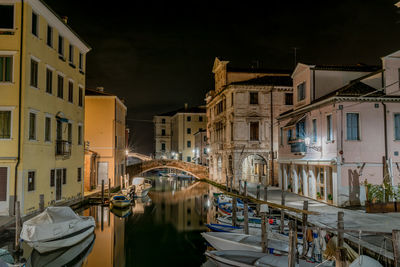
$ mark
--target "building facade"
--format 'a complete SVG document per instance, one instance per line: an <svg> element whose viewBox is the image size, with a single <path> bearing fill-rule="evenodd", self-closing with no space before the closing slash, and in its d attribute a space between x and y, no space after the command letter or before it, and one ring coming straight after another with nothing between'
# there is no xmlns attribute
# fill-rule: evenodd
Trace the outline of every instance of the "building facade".
<svg viewBox="0 0 400 267"><path fill-rule="evenodd" d="M280 137L279 152L279 174L281 186L285 189L308 197L327 202L340 206L357 205L363 204L366 199L364 182L375 184L382 184L385 178L395 186L400 182L398 164L399 166L400 112L400 101L398 85L400 62L398 52L383 58L383 68L366 66L325 66L298 64L292 76L295 90L294 95L294 108L279 116ZM391 174L385 177L385 173Z"/></svg>
<svg viewBox="0 0 400 267"><path fill-rule="evenodd" d="M194 134L195 143L194 154L194 162L201 165L208 166L208 159L209 149L207 137L207 132L204 128L204 130L199 131Z"/></svg>
<svg viewBox="0 0 400 267"><path fill-rule="evenodd" d="M86 124L85 131L86 153L85 155L86 167L96 168L89 172L85 172L85 175L92 173L97 173L97 177L85 176L85 190L89 190L97 186L101 185L103 179L105 184L108 184L109 178L111 181L111 187L116 187L124 184L126 160L126 122L127 108L123 102L116 96L111 94L106 93L102 87L95 90L87 89L85 99L85 120ZM94 154L95 153L96 162L92 163Z"/></svg>
<svg viewBox="0 0 400 267"><path fill-rule="evenodd" d="M246 180L253 183L260 183L264 185L274 185L278 183L277 178L276 165L278 128L273 126L277 123L274 116L292 108L292 83L289 72L273 70L232 68L228 65L229 61L223 61L216 58L212 69L215 76L215 89L209 92L206 97L207 109L207 133L210 147L209 164L211 179L221 182L225 182L227 178L233 178L233 185L237 188L240 180Z"/></svg>
<svg viewBox="0 0 400 267"><path fill-rule="evenodd" d="M184 108L174 111L154 116L155 134L155 154L157 159L161 158L183 160L181 161L192 162L195 156L195 148L194 150L195 142L194 133L205 129L207 124L206 119L205 107L201 106L195 107L188 107L186 103Z"/></svg>
<svg viewBox="0 0 400 267"><path fill-rule="evenodd" d="M22 1L0 1L0 134L0 215L14 214L15 201L20 201L22 215L34 212L56 202L79 200L83 195L83 180L84 154L83 150L84 108L86 53L91 49L68 25L66 20L60 18L46 5L38 0Z"/></svg>

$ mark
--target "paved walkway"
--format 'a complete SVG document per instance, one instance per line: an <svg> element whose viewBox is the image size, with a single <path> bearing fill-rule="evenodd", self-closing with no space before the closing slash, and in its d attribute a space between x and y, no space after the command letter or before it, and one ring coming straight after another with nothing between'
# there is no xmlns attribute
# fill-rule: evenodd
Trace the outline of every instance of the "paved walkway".
<svg viewBox="0 0 400 267"><path fill-rule="evenodd" d="M344 211L344 225L345 229L349 229L361 231L361 241L359 238L360 233L346 233L344 237L353 242L362 244L360 245L386 257L393 259L391 233L393 229L400 229L400 213L381 213L377 214L367 213L361 209L356 210L352 209L339 208L325 203L320 202L289 192L285 192L285 205L291 207L302 209L304 200L308 200L308 206L310 211L314 211L320 213L317 215L308 215L308 222L318 227L324 227L337 228L337 215L339 211ZM281 204L281 190L277 188L270 188L268 191L267 201L279 204ZM256 197L256 185L252 184L248 184L248 192L251 196ZM387 232L386 238L382 235L363 234L362 231L366 231ZM287 212L292 216L296 217L300 219L302 215L291 212ZM261 198L263 199L263 190L261 190Z"/></svg>

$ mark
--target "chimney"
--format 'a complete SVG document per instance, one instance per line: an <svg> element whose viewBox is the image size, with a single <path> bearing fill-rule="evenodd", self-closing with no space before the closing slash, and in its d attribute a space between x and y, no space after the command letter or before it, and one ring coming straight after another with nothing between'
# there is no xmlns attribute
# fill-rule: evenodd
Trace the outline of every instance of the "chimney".
<svg viewBox="0 0 400 267"><path fill-rule="evenodd" d="M96 90L100 92L104 92L104 87L98 86L100 87L96 87Z"/></svg>
<svg viewBox="0 0 400 267"><path fill-rule="evenodd" d="M188 108L188 103L185 103L184 106L185 110L189 109Z"/></svg>
<svg viewBox="0 0 400 267"><path fill-rule="evenodd" d="M64 23L67 24L68 22L68 17L67 16L63 16L61 17Z"/></svg>

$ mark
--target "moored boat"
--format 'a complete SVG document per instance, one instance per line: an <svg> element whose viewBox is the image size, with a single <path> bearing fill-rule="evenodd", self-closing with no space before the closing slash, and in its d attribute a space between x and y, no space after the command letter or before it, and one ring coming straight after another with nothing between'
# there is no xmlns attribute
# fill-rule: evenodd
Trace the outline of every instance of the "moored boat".
<svg viewBox="0 0 400 267"><path fill-rule="evenodd" d="M110 201L110 205L111 209L116 208L124 209L129 207L131 202L126 196L122 195L116 195L112 197Z"/></svg>
<svg viewBox="0 0 400 267"><path fill-rule="evenodd" d="M152 181L148 179L146 179L142 177L134 177L132 181L132 186L134 189L135 194L134 195L135 198L139 198L147 196L147 195L149 191L152 187Z"/></svg>
<svg viewBox="0 0 400 267"><path fill-rule="evenodd" d="M79 216L69 207L48 207L45 211L36 216L31 219L24 222L20 236L21 239L39 252L43 253L66 247L72 246L78 243L93 233L95 226L95 222L92 216Z"/></svg>

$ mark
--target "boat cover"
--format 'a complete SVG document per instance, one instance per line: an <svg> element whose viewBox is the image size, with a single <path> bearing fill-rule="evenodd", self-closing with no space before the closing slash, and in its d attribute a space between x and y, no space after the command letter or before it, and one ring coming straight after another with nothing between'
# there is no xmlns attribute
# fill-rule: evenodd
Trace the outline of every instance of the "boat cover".
<svg viewBox="0 0 400 267"><path fill-rule="evenodd" d="M364 255L362 255L359 257L348 266L350 267L383 267L379 262L372 258Z"/></svg>
<svg viewBox="0 0 400 267"><path fill-rule="evenodd" d="M29 242L42 241L50 240L68 235L92 225L95 225L94 221L92 217L82 217L78 215L69 207L48 207L45 211L36 216L31 219L24 222L20 237L24 240Z"/></svg>
<svg viewBox="0 0 400 267"><path fill-rule="evenodd" d="M143 184L145 179L142 177L135 177L134 179L133 177L132 184L136 186L137 185Z"/></svg>

